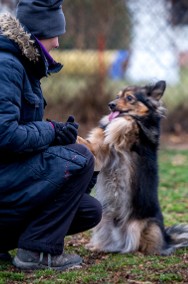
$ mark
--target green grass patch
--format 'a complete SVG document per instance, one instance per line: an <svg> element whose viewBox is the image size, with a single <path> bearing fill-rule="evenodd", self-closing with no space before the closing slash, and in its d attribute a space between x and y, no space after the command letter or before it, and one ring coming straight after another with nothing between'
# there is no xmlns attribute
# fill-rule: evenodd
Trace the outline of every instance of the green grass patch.
<svg viewBox="0 0 188 284"><path fill-rule="evenodd" d="M184 150L161 150L159 157L159 175L160 179L159 196L161 206L165 219L166 223L169 225L179 222L188 222L188 217L185 213L188 209L188 204L186 201L188 198L188 190L187 192L188 184L188 176L187 172L188 166L188 151Z"/></svg>

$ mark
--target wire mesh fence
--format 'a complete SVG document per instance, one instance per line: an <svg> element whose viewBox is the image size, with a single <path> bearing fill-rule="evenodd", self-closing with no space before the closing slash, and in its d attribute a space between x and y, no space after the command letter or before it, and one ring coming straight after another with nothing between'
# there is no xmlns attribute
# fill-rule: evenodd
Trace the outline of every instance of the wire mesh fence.
<svg viewBox="0 0 188 284"><path fill-rule="evenodd" d="M102 87L96 96L103 96L104 92L113 94L115 91L128 84L140 84L151 83L158 80L166 80L167 84L167 89L165 99L165 103L170 111L182 103L185 109L188 104L188 96L187 92L188 86L188 0L97 0L93 1L85 0L65 0L63 4L63 9L66 17L67 25L67 33L60 40L60 48L52 53L56 60L63 63L64 67L60 73L42 81L44 93L47 98L56 98L78 96L88 87L88 96L90 92L90 81L99 83L99 77ZM17 0L1 0L1 10L6 7L14 13Z"/></svg>

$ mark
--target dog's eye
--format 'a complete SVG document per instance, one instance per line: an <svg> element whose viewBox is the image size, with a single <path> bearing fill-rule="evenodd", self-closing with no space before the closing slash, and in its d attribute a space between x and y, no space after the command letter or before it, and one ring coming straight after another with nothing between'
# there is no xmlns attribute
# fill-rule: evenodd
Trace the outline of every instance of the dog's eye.
<svg viewBox="0 0 188 284"><path fill-rule="evenodd" d="M133 101L133 97L129 95L127 97L127 101L132 102Z"/></svg>

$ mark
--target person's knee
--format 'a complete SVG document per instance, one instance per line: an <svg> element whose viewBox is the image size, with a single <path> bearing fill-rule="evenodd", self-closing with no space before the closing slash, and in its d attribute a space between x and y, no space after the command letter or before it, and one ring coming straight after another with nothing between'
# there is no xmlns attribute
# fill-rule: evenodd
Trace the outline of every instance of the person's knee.
<svg viewBox="0 0 188 284"><path fill-rule="evenodd" d="M90 169L92 173L94 170L94 163L95 163L93 154L91 152L86 146L79 144L71 144L65 147L68 147L76 151L82 155L87 159L87 163L85 169L85 170Z"/></svg>
<svg viewBox="0 0 188 284"><path fill-rule="evenodd" d="M78 152L79 152L83 155L88 159L89 162L91 160L94 164L94 157L90 150L85 146L80 144L75 144L75 148L76 147Z"/></svg>
<svg viewBox="0 0 188 284"><path fill-rule="evenodd" d="M100 203L97 199L93 197L88 194L85 194L82 199L81 202L79 209L71 226L68 231L67 235L71 235L77 233L89 230L93 228L101 221L102 215L102 207Z"/></svg>

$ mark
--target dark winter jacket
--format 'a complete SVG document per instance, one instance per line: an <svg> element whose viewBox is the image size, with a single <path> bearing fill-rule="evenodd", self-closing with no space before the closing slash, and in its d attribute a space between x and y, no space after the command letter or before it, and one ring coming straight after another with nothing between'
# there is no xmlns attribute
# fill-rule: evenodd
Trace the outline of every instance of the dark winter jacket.
<svg viewBox="0 0 188 284"><path fill-rule="evenodd" d="M20 31L21 29L18 22L11 17L1 16L0 27L2 31L2 35L0 35L0 120L0 154L11 156L11 152L19 153L26 152L38 151L42 149L46 149L54 139L54 130L48 122L42 121L43 115L44 101L40 86L40 79L47 74L47 64L44 57L40 55L29 36L24 31ZM17 37L15 30L22 36Z"/></svg>
<svg viewBox="0 0 188 284"><path fill-rule="evenodd" d="M48 122L43 120L44 100L40 85L40 79L51 72L60 70L62 65L56 64L51 68L48 64L46 59L40 47L32 36L25 31L17 20L11 15L0 15L0 228L2 220L1 214L7 214L7 203L10 210L14 209L17 214L21 211L22 213L28 211L28 207L32 208L51 197L51 192L61 188L66 179L70 177L74 171L82 168L87 163L86 158L77 151L65 146L51 147L55 136L53 126Z"/></svg>

